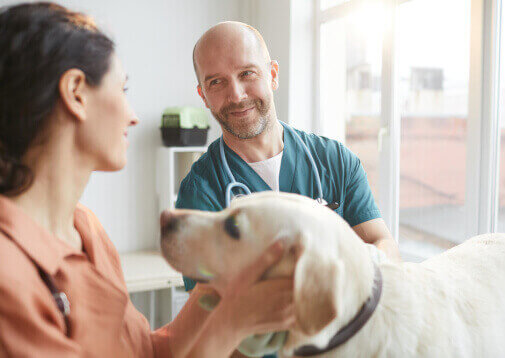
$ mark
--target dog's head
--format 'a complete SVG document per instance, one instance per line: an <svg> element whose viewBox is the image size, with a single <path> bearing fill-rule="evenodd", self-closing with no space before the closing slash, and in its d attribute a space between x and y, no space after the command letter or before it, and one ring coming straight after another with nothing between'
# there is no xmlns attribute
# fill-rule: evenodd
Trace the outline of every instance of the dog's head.
<svg viewBox="0 0 505 358"><path fill-rule="evenodd" d="M264 192L249 195L233 201L230 207L220 212L215 213L187 210L176 210L163 213L161 217L161 246L163 254L171 266L185 275L194 279L207 281L216 278L225 279L235 274L253 261L272 243L277 240L284 241L285 253L281 261L266 273L265 277L294 276L294 298L298 325L303 334L310 336L320 331L342 311L342 304L340 297L344 286L343 273L345 262L343 250L349 250L349 245L343 245L343 241L359 242L360 241L346 222L331 210L311 199L294 194Z"/></svg>

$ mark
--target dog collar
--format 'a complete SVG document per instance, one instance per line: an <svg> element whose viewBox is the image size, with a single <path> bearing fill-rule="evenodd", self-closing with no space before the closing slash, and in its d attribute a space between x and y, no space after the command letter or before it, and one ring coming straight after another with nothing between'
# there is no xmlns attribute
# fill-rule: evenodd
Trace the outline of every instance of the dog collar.
<svg viewBox="0 0 505 358"><path fill-rule="evenodd" d="M337 332L331 339L325 348L320 349L313 345L304 345L295 350L295 356L308 357L325 353L343 344L355 335L365 324L373 314L379 302L381 296L383 283L382 279L382 275L378 265L374 263L374 282L372 294L364 303L362 307L351 321Z"/></svg>

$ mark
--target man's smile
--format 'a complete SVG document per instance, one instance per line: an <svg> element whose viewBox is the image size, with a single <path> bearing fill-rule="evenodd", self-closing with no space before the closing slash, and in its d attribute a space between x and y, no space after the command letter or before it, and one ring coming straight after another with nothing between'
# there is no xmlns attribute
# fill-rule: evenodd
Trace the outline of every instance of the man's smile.
<svg viewBox="0 0 505 358"><path fill-rule="evenodd" d="M253 105L253 107L240 111L235 111L229 113L234 116L239 117L247 116L255 107Z"/></svg>

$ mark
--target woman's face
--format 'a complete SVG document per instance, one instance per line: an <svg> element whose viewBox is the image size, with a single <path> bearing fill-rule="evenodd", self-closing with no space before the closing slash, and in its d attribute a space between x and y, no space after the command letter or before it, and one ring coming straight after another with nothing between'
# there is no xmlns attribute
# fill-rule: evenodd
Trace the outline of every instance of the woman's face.
<svg viewBox="0 0 505 358"><path fill-rule="evenodd" d="M138 124L138 120L127 100L125 92L127 79L118 57L112 54L109 71L104 76L98 87L90 87L86 97L86 120L80 123L77 135L77 144L84 153L89 154L95 166L94 170L107 171L114 171L123 168L126 163L126 153L128 145L127 136L128 127Z"/></svg>

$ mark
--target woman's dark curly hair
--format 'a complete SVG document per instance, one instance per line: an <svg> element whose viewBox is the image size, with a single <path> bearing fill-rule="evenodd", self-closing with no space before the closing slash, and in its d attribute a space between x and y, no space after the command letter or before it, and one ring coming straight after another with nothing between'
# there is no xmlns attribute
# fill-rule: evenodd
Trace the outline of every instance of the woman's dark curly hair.
<svg viewBox="0 0 505 358"><path fill-rule="evenodd" d="M33 180L33 172L20 161L29 147L45 127L48 118L59 98L59 82L62 75L68 70L74 68L82 70L85 74L87 83L97 87L109 68L115 44L97 28L93 20L84 14L73 12L61 6L51 3L32 3L13 6L0 9L0 194L11 196L17 195L28 189Z"/></svg>

